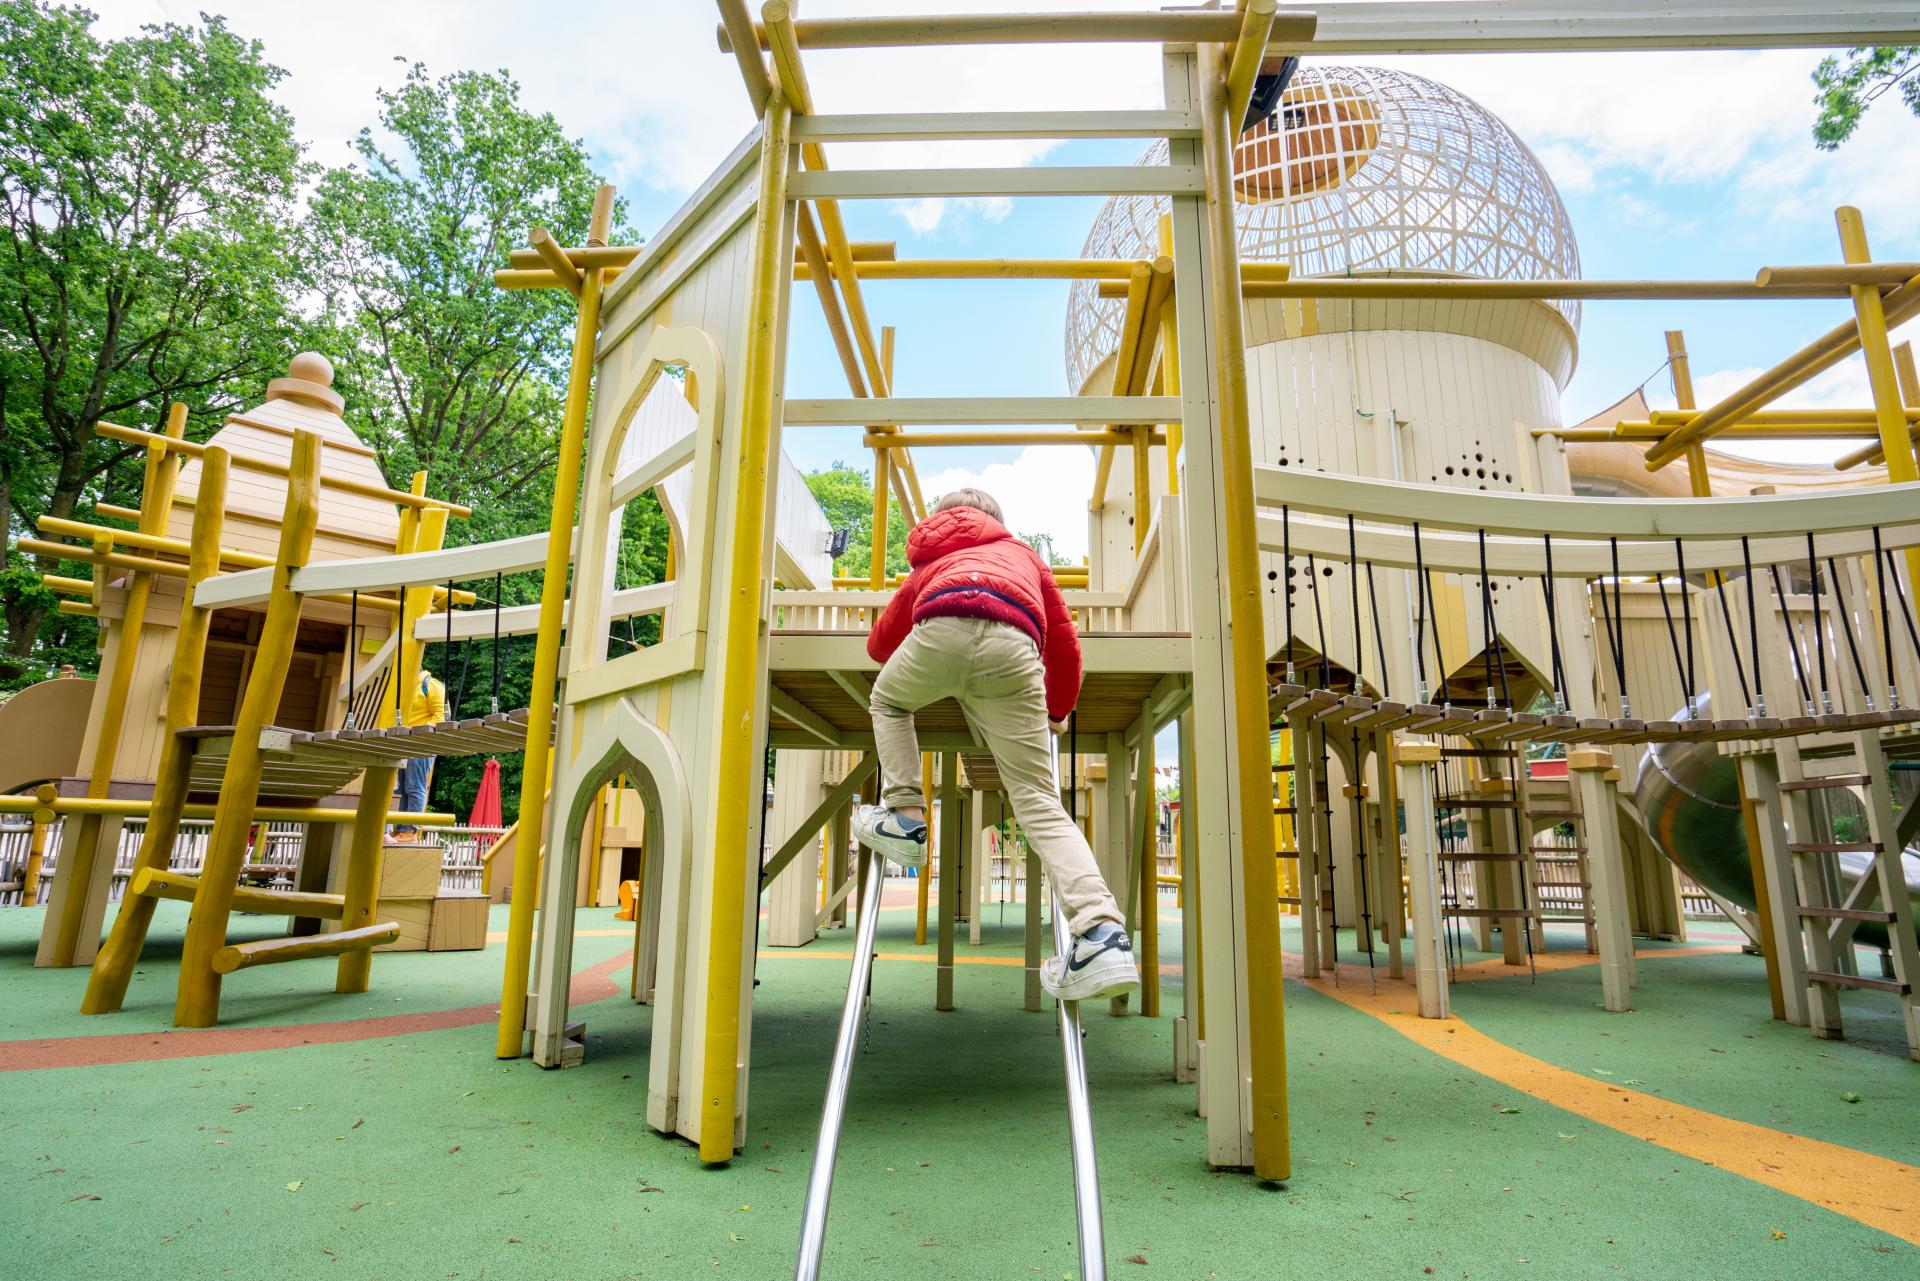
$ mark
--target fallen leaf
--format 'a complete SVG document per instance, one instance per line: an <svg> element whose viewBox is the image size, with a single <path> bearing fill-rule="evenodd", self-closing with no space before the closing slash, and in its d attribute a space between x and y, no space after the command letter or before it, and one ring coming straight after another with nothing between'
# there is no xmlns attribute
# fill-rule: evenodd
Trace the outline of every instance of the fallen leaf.
<svg viewBox="0 0 1920 1281"><path fill-rule="evenodd" d="M285 1184L285 1190L289 1192L297 1192L304 1183L304 1179L300 1179Z"/></svg>
<svg viewBox="0 0 1920 1281"><path fill-rule="evenodd" d="M1575 1138L1575 1134L1564 1132L1556 1132L1556 1137L1562 1140L1571 1140Z"/></svg>
<svg viewBox="0 0 1920 1281"><path fill-rule="evenodd" d="M1862 1095L1854 1092L1847 1092L1840 1095L1842 1101L1852 1105L1861 1102Z"/></svg>
<svg viewBox="0 0 1920 1281"><path fill-rule="evenodd" d="M447 1150L449 1155L457 1153L461 1150L461 1145L456 1145Z"/></svg>
<svg viewBox="0 0 1920 1281"><path fill-rule="evenodd" d="M1141 1265L1146 1265L1148 1261L1143 1255L1135 1254L1127 1257L1125 1261L1131 1263Z"/></svg>
<svg viewBox="0 0 1920 1281"><path fill-rule="evenodd" d="M741 1234L730 1232L726 1234L730 1242L738 1244L743 1242L744 1238Z"/></svg>
<svg viewBox="0 0 1920 1281"><path fill-rule="evenodd" d="M1521 1109L1514 1107L1503 1107L1498 1110L1499 1114L1506 1115L1515 1115L1520 1114Z"/></svg>
<svg viewBox="0 0 1920 1281"><path fill-rule="evenodd" d="M66 1203L70 1203L78 1201L98 1201L103 1198L95 1194L87 1193L82 1193L67 1199Z"/></svg>
<svg viewBox="0 0 1920 1281"><path fill-rule="evenodd" d="M242 1113L252 1109L254 1105L250 1104L239 1104L232 1106L231 1111L235 1113Z"/></svg>
<svg viewBox="0 0 1920 1281"><path fill-rule="evenodd" d="M1787 1239L1787 1234L1776 1227L1771 1230L1771 1238L1776 1241L1782 1241Z"/></svg>

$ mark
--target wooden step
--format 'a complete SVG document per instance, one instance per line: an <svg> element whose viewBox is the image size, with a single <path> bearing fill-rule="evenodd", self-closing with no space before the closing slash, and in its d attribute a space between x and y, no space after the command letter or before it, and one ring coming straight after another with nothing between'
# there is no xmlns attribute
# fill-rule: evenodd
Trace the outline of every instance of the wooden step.
<svg viewBox="0 0 1920 1281"><path fill-rule="evenodd" d="M1777 790L1781 792L1806 791L1833 788L1841 788L1870 785L1873 781L1869 776L1861 774L1849 774L1817 778L1783 781L1778 784Z"/></svg>
<svg viewBox="0 0 1920 1281"><path fill-rule="evenodd" d="M1569 809L1527 809L1523 812L1530 818L1575 819L1582 817L1580 811Z"/></svg>
<svg viewBox="0 0 1920 1281"><path fill-rule="evenodd" d="M1794 842L1787 845L1788 852L1793 854L1855 852L1877 853L1881 848L1876 842Z"/></svg>
<svg viewBox="0 0 1920 1281"><path fill-rule="evenodd" d="M1468 797L1435 797L1436 808L1447 809L1515 809L1519 805L1513 798Z"/></svg>
<svg viewBox="0 0 1920 1281"><path fill-rule="evenodd" d="M1583 915L1541 915L1540 920L1544 923L1567 923L1590 924L1594 921L1591 916Z"/></svg>
<svg viewBox="0 0 1920 1281"><path fill-rule="evenodd" d="M1447 907L1442 910L1442 916L1475 919L1493 919L1514 918L1537 919L1540 915L1539 909L1474 908Z"/></svg>
<svg viewBox="0 0 1920 1281"><path fill-rule="evenodd" d="M1896 913L1871 909L1856 909L1840 907L1803 907L1796 909L1799 917L1813 919L1844 920L1892 924L1897 918Z"/></svg>
<svg viewBox="0 0 1920 1281"><path fill-rule="evenodd" d="M344 917L344 895L265 890L244 886L236 886L231 905L235 911L268 914L284 913L293 916L337 920ZM147 868L136 872L128 886L128 893L191 903L195 899L200 883L199 875Z"/></svg>
<svg viewBox="0 0 1920 1281"><path fill-rule="evenodd" d="M1465 748L1443 747L1440 755L1445 759L1508 759L1516 754L1517 748Z"/></svg>
<svg viewBox="0 0 1920 1281"><path fill-rule="evenodd" d="M1300 906L1302 901L1299 897L1285 896L1277 896L1277 902L1279 905L1292 906Z"/></svg>
<svg viewBox="0 0 1920 1281"><path fill-rule="evenodd" d="M325 934L271 939L226 946L215 952L212 967L216 973L227 974L252 966L336 955L393 942L399 938L401 926L393 921Z"/></svg>
<svg viewBox="0 0 1920 1281"><path fill-rule="evenodd" d="M1523 854L1507 851L1476 852L1468 851L1446 851L1437 856L1440 862L1450 863L1497 862L1522 862L1526 858Z"/></svg>
<svg viewBox="0 0 1920 1281"><path fill-rule="evenodd" d="M1835 987L1864 989L1889 992L1899 995L1908 995L1911 991L1910 985L1893 979L1874 978L1831 972L1808 970L1806 976L1808 983L1820 983Z"/></svg>

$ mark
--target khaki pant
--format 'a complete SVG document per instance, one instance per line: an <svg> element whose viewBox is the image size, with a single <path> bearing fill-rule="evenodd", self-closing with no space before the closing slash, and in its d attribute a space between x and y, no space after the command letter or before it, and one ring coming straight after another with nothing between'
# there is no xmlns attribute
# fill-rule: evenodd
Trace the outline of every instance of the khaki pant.
<svg viewBox="0 0 1920 1281"><path fill-rule="evenodd" d="M1123 921L1122 913L1105 883L1086 839L1063 809L1050 763L1042 664L1035 644L1025 632L1004 623L964 618L931 618L916 625L873 682L870 707L884 787L881 803L895 809L922 806L921 760L913 712L952 696L993 756L1019 826L1068 909L1071 929L1078 935L1099 920Z"/></svg>

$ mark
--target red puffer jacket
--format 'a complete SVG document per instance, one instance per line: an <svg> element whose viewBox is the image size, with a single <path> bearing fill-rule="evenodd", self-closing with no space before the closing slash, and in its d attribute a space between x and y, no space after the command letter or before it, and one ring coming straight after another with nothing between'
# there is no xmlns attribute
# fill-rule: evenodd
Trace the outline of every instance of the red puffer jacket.
<svg viewBox="0 0 1920 1281"><path fill-rule="evenodd" d="M1048 716L1063 721L1076 704L1082 677L1082 659L1074 624L1053 576L1037 554L997 521L975 508L955 507L935 514L912 530L908 540L908 559L912 569L875 625L866 647L873 660L884 663L906 638L914 624L931 617L979 618L1009 624L1027 633L1038 646L1043 663Z"/></svg>

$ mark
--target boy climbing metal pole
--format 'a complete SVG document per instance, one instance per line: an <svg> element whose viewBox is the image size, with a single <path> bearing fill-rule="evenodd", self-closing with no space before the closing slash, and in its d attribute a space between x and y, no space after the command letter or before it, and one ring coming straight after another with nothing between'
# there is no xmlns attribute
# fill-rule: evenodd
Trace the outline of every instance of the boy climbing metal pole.
<svg viewBox="0 0 1920 1281"><path fill-rule="evenodd" d="M927 825L914 712L951 696L992 754L1017 819L1066 908L1074 944L1068 953L1043 961L1040 980L1050 995L1068 1001L1114 996L1137 987L1138 975L1122 916L1084 837L1064 811L1050 766L1048 733L1061 734L1078 696L1083 669L1075 627L1052 573L1033 550L1005 529L997 501L977 489L947 493L907 539L911 572L876 623L868 642L869 655L884 665L871 690L870 709L883 778L881 804L858 807L851 823L861 842L915 869L927 862Z"/></svg>

